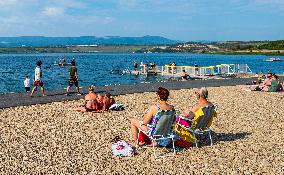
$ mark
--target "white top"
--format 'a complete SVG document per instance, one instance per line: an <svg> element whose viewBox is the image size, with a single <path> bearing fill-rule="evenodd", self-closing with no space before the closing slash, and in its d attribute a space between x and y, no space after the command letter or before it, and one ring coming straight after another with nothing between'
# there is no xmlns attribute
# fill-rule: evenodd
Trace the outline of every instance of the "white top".
<svg viewBox="0 0 284 175"><path fill-rule="evenodd" d="M40 76L41 72L41 68L40 67L36 67L35 70L35 81L38 80L42 79L41 78Z"/></svg>
<svg viewBox="0 0 284 175"><path fill-rule="evenodd" d="M26 78L24 81L24 86L26 87L30 87L30 78Z"/></svg>

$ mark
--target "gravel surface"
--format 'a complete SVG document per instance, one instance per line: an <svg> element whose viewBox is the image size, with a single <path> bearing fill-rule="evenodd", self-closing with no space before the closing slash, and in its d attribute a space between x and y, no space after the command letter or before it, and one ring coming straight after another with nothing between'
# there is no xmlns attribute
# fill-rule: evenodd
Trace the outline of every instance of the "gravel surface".
<svg viewBox="0 0 284 175"><path fill-rule="evenodd" d="M111 139L118 135L127 140L131 140L130 131L130 117L139 116L152 104L156 102L155 93L150 92L121 95L115 97L118 102L128 105L125 110L102 113L83 113L75 112L71 109L83 104L83 100L76 100L7 108L0 110L0 174L284 174L284 116L283 112L284 100L284 93L246 92L235 86L228 86L224 87L209 87L209 100L218 106L218 117L213 121L214 137L214 143L212 147L206 145L199 148L194 147L180 151L174 157L168 157L157 160L153 159L152 148L143 149L134 157L113 157L111 150ZM196 102L193 93L193 89L183 89L179 90L171 90L170 103L174 104L176 109L181 110L192 107ZM168 151L158 147L158 154Z"/></svg>

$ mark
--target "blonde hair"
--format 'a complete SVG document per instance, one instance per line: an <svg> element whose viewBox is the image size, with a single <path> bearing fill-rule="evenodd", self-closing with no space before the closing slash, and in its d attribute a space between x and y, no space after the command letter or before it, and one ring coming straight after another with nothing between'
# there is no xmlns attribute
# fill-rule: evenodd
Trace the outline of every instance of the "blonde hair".
<svg viewBox="0 0 284 175"><path fill-rule="evenodd" d="M89 86L88 90L92 92L94 92L94 86L92 85L90 86Z"/></svg>

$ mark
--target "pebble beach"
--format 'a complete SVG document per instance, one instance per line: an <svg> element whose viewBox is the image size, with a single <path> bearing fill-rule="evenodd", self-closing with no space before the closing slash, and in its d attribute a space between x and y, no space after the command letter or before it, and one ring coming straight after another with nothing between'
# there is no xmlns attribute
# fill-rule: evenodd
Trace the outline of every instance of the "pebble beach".
<svg viewBox="0 0 284 175"><path fill-rule="evenodd" d="M157 160L153 159L153 151L151 147L139 150L138 155L131 157L116 157L112 155L111 141L115 136L119 136L125 140L131 141L130 128L130 118L136 117L141 119L141 115L150 105L155 103L156 97L154 92L137 93L115 96L116 101L128 105L124 111L116 111L101 113L86 113L74 112L73 109L83 104L83 100L76 100L26 106L22 106L0 109L0 174L284 174L284 93L246 92L235 86L226 86L222 87L209 87L209 100L218 106L218 117L213 120L214 140L214 146L203 146L199 148L192 147L178 151L175 156L163 158ZM177 110L189 109L197 102L193 95L194 89L182 89L180 90L171 90L169 102L173 104ZM162 148L157 148L159 154L169 150Z"/></svg>

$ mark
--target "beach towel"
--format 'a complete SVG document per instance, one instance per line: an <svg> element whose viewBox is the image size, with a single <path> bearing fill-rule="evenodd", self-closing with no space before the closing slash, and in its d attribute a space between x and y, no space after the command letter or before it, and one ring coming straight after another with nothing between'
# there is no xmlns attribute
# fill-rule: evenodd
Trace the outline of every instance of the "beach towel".
<svg viewBox="0 0 284 175"><path fill-rule="evenodd" d="M111 105L109 109L112 110L117 111L121 111L125 109L125 105L118 103L114 103L116 104Z"/></svg>
<svg viewBox="0 0 284 175"><path fill-rule="evenodd" d="M147 144L145 145L151 144L151 140L150 139L147 135L142 132L139 132L138 141L140 143Z"/></svg>

